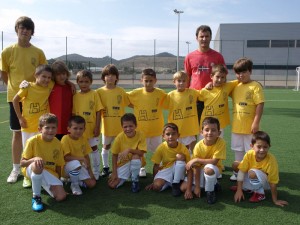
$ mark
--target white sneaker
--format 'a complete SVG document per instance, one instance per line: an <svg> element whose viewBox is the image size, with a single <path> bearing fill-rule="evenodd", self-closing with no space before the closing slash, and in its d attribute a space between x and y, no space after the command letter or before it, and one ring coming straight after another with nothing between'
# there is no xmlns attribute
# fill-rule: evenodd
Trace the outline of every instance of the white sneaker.
<svg viewBox="0 0 300 225"><path fill-rule="evenodd" d="M222 174L218 174L220 175L216 178L218 179L222 179Z"/></svg>
<svg viewBox="0 0 300 225"><path fill-rule="evenodd" d="M141 169L140 167L139 177L146 177L146 171L144 167L142 167Z"/></svg>
<svg viewBox="0 0 300 225"><path fill-rule="evenodd" d="M230 177L230 181L237 181L237 177L236 174L234 174Z"/></svg>
<svg viewBox="0 0 300 225"><path fill-rule="evenodd" d="M71 187L70 185L73 195L82 195L82 190L80 188L79 184L75 184L71 183Z"/></svg>
<svg viewBox="0 0 300 225"><path fill-rule="evenodd" d="M7 179L7 183L16 183L19 175L19 172L17 171L12 170L8 178Z"/></svg>

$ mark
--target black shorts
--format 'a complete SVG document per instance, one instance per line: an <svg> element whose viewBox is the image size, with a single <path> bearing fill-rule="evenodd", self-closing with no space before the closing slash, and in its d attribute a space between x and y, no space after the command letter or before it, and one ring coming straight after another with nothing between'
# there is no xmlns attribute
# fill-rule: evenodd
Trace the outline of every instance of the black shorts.
<svg viewBox="0 0 300 225"><path fill-rule="evenodd" d="M10 129L13 131L19 131L21 130L21 126L20 125L19 120L14 109L12 102L9 102L10 118ZM19 103L21 112L22 112L22 104L21 102Z"/></svg>

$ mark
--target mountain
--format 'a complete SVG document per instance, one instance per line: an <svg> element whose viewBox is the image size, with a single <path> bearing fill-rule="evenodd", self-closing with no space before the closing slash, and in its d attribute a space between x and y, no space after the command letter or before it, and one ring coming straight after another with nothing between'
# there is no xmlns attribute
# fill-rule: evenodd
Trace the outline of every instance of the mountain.
<svg viewBox="0 0 300 225"><path fill-rule="evenodd" d="M81 68L98 67L103 67L108 64L112 63L116 65L119 70L127 71L129 72L133 70L136 71L141 71L146 68L154 68L158 72L169 72L175 70L176 68L177 57L174 55L167 52L163 52L158 54L149 56L150 55L138 55L134 56L124 59L120 60L112 59L108 56L101 58L87 57L77 54L71 54L67 55L67 59L69 67L83 69ZM53 59L48 60L50 64L55 60L61 60L66 61L66 56L64 55ZM179 65L183 66L184 57L180 56L179 59Z"/></svg>

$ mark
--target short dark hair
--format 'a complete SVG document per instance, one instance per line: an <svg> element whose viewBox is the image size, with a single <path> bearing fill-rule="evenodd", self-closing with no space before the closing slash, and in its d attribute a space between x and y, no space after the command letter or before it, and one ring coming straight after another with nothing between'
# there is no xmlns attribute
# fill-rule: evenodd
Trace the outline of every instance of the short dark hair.
<svg viewBox="0 0 300 225"><path fill-rule="evenodd" d="M137 125L137 121L135 115L132 113L125 113L121 118L121 124L122 126L125 121L130 121L134 123L136 127Z"/></svg>
<svg viewBox="0 0 300 225"><path fill-rule="evenodd" d="M93 81L93 77L92 73L88 70L82 70L78 71L78 72L76 76L76 81L78 82L80 78L87 77L92 83Z"/></svg>
<svg viewBox="0 0 300 225"><path fill-rule="evenodd" d="M51 113L45 113L47 114L42 114L44 115L40 116L39 121L39 127L41 128L45 126L47 124L56 124L57 127L58 123L58 120L56 116L57 115L55 115Z"/></svg>
<svg viewBox="0 0 300 225"><path fill-rule="evenodd" d="M164 134L167 128L171 128L172 129L178 133L179 133L179 130L177 125L173 123L168 123L164 125L163 130L163 134Z"/></svg>
<svg viewBox="0 0 300 225"><path fill-rule="evenodd" d="M156 73L153 69L149 68L145 69L142 71L142 77L146 75L149 76L154 77L152 78L156 78Z"/></svg>
<svg viewBox="0 0 300 225"><path fill-rule="evenodd" d="M214 76L216 72L222 73L227 75L228 73L228 71L225 65L221 64L217 64L212 66L211 75Z"/></svg>
<svg viewBox="0 0 300 225"><path fill-rule="evenodd" d="M47 65L40 65L36 68L35 73L35 75L39 76L40 75L44 72L44 71L49 72L52 74L53 74L53 70L52 70L51 66Z"/></svg>
<svg viewBox="0 0 300 225"><path fill-rule="evenodd" d="M271 142L270 137L266 132L262 131L257 131L257 132L253 134L251 141L252 146L253 145L255 144L257 140L261 140L266 142L269 146L271 146Z"/></svg>
<svg viewBox="0 0 300 225"><path fill-rule="evenodd" d="M35 27L34 23L31 18L25 16L21 16L23 17L20 17L16 20L15 25L15 32L17 32L17 30L19 27L21 25L27 29L27 30L31 30L33 36Z"/></svg>
<svg viewBox="0 0 300 225"><path fill-rule="evenodd" d="M210 27L207 25L203 25L199 26L196 30L196 36L197 38L200 31L205 32L209 32L210 34L210 36L212 36L212 32Z"/></svg>
<svg viewBox="0 0 300 225"><path fill-rule="evenodd" d="M239 59L234 63L233 68L235 72L236 73L238 74L242 72L248 71L252 72L253 64L252 60L248 58L244 57L243 57Z"/></svg>
<svg viewBox="0 0 300 225"><path fill-rule="evenodd" d="M74 115L70 117L68 121L68 127L71 127L73 122L77 124L84 124L84 125L86 124L85 120L82 116L76 115Z"/></svg>
<svg viewBox="0 0 300 225"><path fill-rule="evenodd" d="M217 126L218 131L220 131L220 123L218 119L214 117L207 117L203 120L202 125L202 131L204 127L204 126L210 124L216 124Z"/></svg>
<svg viewBox="0 0 300 225"><path fill-rule="evenodd" d="M105 76L109 75L110 74L115 75L117 79L116 83L114 84L117 84L117 82L119 79L119 72L117 68L114 64L109 64L105 66L102 71L101 79L105 82Z"/></svg>

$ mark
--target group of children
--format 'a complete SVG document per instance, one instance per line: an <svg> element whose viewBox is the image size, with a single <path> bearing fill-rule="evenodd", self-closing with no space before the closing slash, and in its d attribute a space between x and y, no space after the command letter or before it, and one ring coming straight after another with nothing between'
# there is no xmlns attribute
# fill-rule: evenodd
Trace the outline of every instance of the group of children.
<svg viewBox="0 0 300 225"><path fill-rule="evenodd" d="M131 189L134 193L140 191L139 176L145 176L145 155L148 149L153 152L153 183L147 186L147 190L162 191L171 186L173 196L179 196L183 191L185 200L201 196L201 187L205 190L208 204L216 203L216 194L221 188L217 180L223 169L222 160L226 160L226 143L222 138L224 129L229 123L228 96L233 98L233 114L231 147L235 152L234 173L230 180L237 180L237 186L230 188L236 192L234 198L237 203L244 198L243 191L253 191L250 202L258 202L265 198L264 189L271 188L273 203L283 206L288 203L277 199L276 185L279 181L277 163L274 157L269 153L270 139L266 133L258 130L263 108L264 99L261 84L250 79L252 68L252 61L244 57L234 64L237 81L226 82L227 68L223 65L212 66L211 82L206 88L199 91L187 88L188 74L179 70L172 78L177 89L166 94L163 90L156 88L156 73L151 69L143 70L141 79L143 86L127 93L117 85L119 73L116 67L110 64L103 68L102 75L104 86L96 90L90 90L93 79L91 72L84 70L77 72L76 81L80 90L73 95L74 86L68 80L70 75L67 68L63 62L57 61L50 66L44 65L38 67L36 71L36 82L21 88L13 101L22 129L24 149L21 161L24 175L31 181L33 190L32 207L35 212L43 209L40 192L42 187L59 202L67 197L59 177L64 176L70 177L72 194L82 195L81 187L93 188L100 176L109 176L108 185L112 188L118 188L131 177L132 183ZM201 126L199 125L196 105L198 101L203 101L205 106L201 118ZM100 154L98 149L100 130L102 135L102 171L100 171ZM168 123L164 125L163 110L168 110ZM112 154L112 172L109 167L109 153L110 149ZM125 113L126 106L133 107L134 113ZM22 99L23 112L17 107Z"/></svg>

